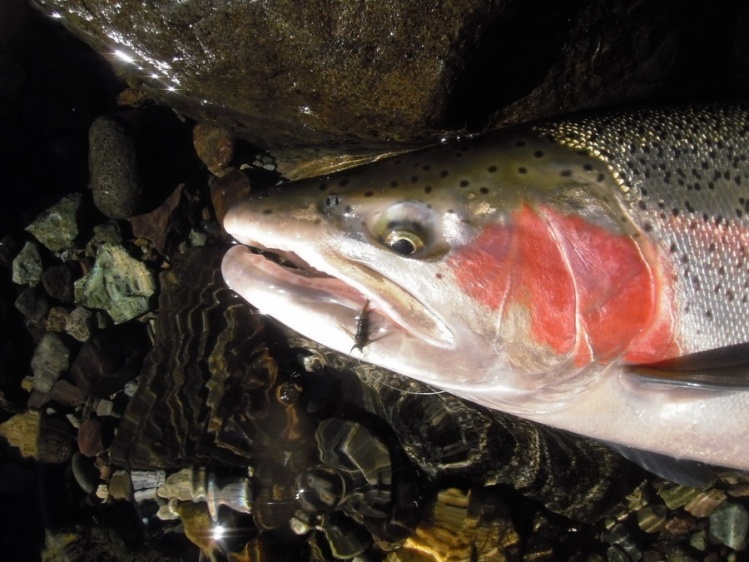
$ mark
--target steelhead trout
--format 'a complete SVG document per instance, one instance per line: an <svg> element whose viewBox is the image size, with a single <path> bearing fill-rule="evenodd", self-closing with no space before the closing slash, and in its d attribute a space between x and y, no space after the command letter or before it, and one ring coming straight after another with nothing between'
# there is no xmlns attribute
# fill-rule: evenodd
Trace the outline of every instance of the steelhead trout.
<svg viewBox="0 0 749 562"><path fill-rule="evenodd" d="M300 181L239 202L225 215L224 226L243 245L227 252L221 269L229 286L259 309L319 343L440 388L483 405L628 448L734 468L749 469L749 117L749 105L727 104L619 111L540 123L402 154L328 176ZM351 341L361 310L368 310L367 341ZM282 260L267 259L269 251L282 255Z"/></svg>

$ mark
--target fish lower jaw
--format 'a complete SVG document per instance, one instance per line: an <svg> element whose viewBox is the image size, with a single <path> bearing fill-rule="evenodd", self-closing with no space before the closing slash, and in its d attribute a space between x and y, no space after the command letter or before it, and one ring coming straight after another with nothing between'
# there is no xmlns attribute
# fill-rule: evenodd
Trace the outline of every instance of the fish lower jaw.
<svg viewBox="0 0 749 562"><path fill-rule="evenodd" d="M367 313L376 317L379 324L387 324L387 335L384 339L391 343L395 335L420 340L428 346L451 349L454 342L444 335L444 328L438 319L431 318L431 313L424 311L422 316L429 320L425 327L404 320L395 308L377 292L368 289L368 283L358 283L330 275L321 268L328 269L324 263L309 263L298 255L290 252L279 252L280 259L269 259L270 252L276 254L275 250L264 250L260 253L255 253L245 246L238 245L228 251L222 265L224 278L232 289L264 312L279 319L294 329L315 339L315 329L306 327L310 320L301 329L290 309L319 311L308 316L321 324L334 325L351 339L359 329L356 318L367 308ZM363 338L368 345L380 337L375 332L370 337L365 334ZM390 282L388 287L403 292ZM339 350L350 354L350 344L347 348ZM364 267L360 266L356 268L359 274ZM380 279L380 285L387 284L385 280ZM375 276L377 272L369 272L369 276ZM284 321L281 316L286 317L291 321ZM410 294L405 297L414 300Z"/></svg>

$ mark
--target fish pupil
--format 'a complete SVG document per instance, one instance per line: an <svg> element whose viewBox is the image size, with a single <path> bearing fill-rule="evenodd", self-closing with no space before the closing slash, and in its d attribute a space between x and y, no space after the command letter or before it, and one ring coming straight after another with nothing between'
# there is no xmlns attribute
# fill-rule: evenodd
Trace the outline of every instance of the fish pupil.
<svg viewBox="0 0 749 562"><path fill-rule="evenodd" d="M409 240L405 238L401 238L394 241L390 244L390 248L397 253L403 255L410 255L414 253L416 249L415 245Z"/></svg>

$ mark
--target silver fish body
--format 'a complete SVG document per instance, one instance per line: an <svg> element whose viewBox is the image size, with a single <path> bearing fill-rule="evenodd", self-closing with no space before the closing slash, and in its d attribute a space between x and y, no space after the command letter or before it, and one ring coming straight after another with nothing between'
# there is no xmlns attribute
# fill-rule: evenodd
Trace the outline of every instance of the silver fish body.
<svg viewBox="0 0 749 562"><path fill-rule="evenodd" d="M269 196L254 196L236 205L225 217L224 227L242 243L279 252L299 268L286 268L237 245L224 258L223 271L228 284L253 304L303 334L342 353L352 352L351 328L368 300L368 344L355 351L364 359L490 407L623 446L730 467L749 469L749 447L744 446L749 424L749 394L744 373L749 372L749 222L749 109L742 103L624 111L561 119L416 151L343 172L282 187ZM717 375L718 384L705 384L681 364L676 375L661 361L729 348L739 377ZM639 367L657 363L655 371ZM660 369L668 376L650 376Z"/></svg>

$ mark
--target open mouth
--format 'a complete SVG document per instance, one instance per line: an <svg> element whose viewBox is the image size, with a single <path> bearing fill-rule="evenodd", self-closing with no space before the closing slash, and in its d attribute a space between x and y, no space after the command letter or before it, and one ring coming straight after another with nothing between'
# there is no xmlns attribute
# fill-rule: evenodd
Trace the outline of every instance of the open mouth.
<svg viewBox="0 0 749 562"><path fill-rule="evenodd" d="M235 246L227 252L223 266L224 276L231 287L254 304L274 316L282 308L287 309L286 313L291 318L290 306L298 309L315 310L329 324L336 323L344 331L348 325L354 332L360 329L356 319L365 311L381 329L389 334L397 332L404 336L411 336L437 347L451 347L453 343L452 335L442 321L428 310L416 297L395 282L365 264L340 256L314 255L308 260L294 252L271 249L262 245L253 244L255 248L251 250L246 246Z"/></svg>

